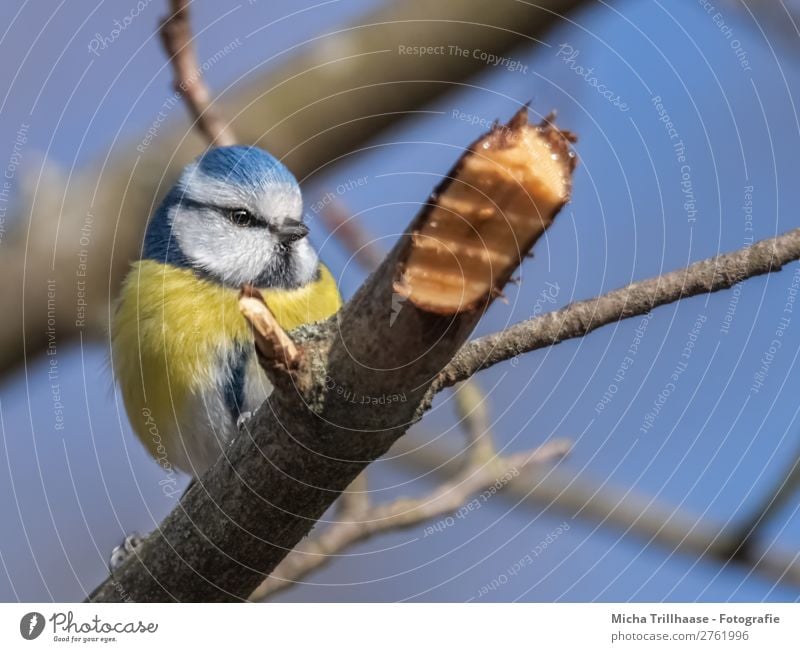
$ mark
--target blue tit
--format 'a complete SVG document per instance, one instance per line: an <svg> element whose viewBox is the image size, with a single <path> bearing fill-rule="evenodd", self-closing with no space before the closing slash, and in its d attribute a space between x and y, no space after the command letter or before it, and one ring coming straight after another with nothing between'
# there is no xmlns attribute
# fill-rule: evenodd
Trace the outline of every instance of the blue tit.
<svg viewBox="0 0 800 652"><path fill-rule="evenodd" d="M212 149L186 167L148 223L141 259L131 266L114 310L111 331L112 365L133 430L154 457L167 469L175 467L197 477L213 463L236 432L241 416L259 407L272 388L256 359L251 330L238 309L239 289L246 282L259 288L278 322L287 330L332 316L342 303L336 282L307 240L308 229L302 219L302 199L299 185L287 168L267 152L254 147L235 146Z"/></svg>

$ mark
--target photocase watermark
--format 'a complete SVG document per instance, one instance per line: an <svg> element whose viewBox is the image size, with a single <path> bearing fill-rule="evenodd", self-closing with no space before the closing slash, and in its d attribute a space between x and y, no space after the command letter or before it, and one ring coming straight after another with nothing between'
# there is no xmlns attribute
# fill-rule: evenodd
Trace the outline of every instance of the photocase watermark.
<svg viewBox="0 0 800 652"><path fill-rule="evenodd" d="M659 121L663 123L666 132L671 142L676 161L680 167L680 186L683 197L683 208L687 216L687 223L695 223L697 214L696 201L693 186L691 165L687 162L686 147L660 95L656 95L651 98L651 103L656 111Z"/></svg>
<svg viewBox="0 0 800 652"><path fill-rule="evenodd" d="M645 337L646 331L652 317L652 313L647 313L641 320L634 331L634 336L610 383L601 398L596 404L594 413L599 414L605 410L619 390L620 385L624 382L628 370L633 366L642 341Z"/></svg>
<svg viewBox="0 0 800 652"><path fill-rule="evenodd" d="M689 331L678 361L669 377L667 382L658 394L651 408L645 415L639 430L641 434L648 434L655 424L660 413L676 389L679 382L688 367L701 331L707 320L706 316L700 313Z"/></svg>
<svg viewBox="0 0 800 652"><path fill-rule="evenodd" d="M170 111L181 102L183 94L189 86L206 73L223 58L243 45L242 40L238 37L220 49L198 66L188 78L180 81L179 88L163 102L156 116L146 131L144 136L136 148L138 152L143 153L147 150L168 118Z"/></svg>
<svg viewBox="0 0 800 652"><path fill-rule="evenodd" d="M754 374L749 394L757 394L763 386L773 363L783 345L783 338L790 325L800 285L800 266L796 266L786 295L782 312L773 334L773 338L761 356L759 369Z"/></svg>
<svg viewBox="0 0 800 652"><path fill-rule="evenodd" d="M47 619L51 627L52 641L60 643L110 643L117 642L117 635L152 634L157 632L159 627L158 623L139 620L123 621L106 621L96 614L93 618L86 620L77 619L72 611L65 612L55 612ZM23 637L27 638L23 632L26 617L33 616L36 620L36 625L40 635L44 629L45 622L42 614L34 612L23 617L20 627ZM43 621L39 624L39 619Z"/></svg>
<svg viewBox="0 0 800 652"><path fill-rule="evenodd" d="M724 15L708 0L698 0L698 3L711 18L721 34L728 40L729 45L740 65L742 71L753 71L749 61L749 56L739 39L734 37L734 31L732 26L726 22Z"/></svg>
<svg viewBox="0 0 800 652"><path fill-rule="evenodd" d="M533 565L535 559L543 554L557 539L570 530L570 524L564 521L524 555L502 573L501 573L490 582L482 586L477 593L476 598L481 598L507 584L525 568Z"/></svg>
<svg viewBox="0 0 800 652"><path fill-rule="evenodd" d="M12 182L23 159L22 154L23 148L28 140L28 133L30 126L28 123L22 122L18 128L12 146L12 152L6 165L3 175L2 183L0 183L0 245L6 232L6 222L12 186Z"/></svg>
<svg viewBox="0 0 800 652"><path fill-rule="evenodd" d="M539 293L533 304L533 307L531 317L537 317L543 312L545 307L556 304L560 291L560 285L556 282L545 281L545 286Z"/></svg>
<svg viewBox="0 0 800 652"><path fill-rule="evenodd" d="M468 49L455 44L419 45L408 45L400 44L398 48L398 55L405 56L425 57L430 56L450 56L475 59L482 62L488 66L504 68L510 72L519 72L526 75L529 66L519 60L497 55L479 48Z"/></svg>
<svg viewBox="0 0 800 652"><path fill-rule="evenodd" d="M591 67L587 68L577 62L580 54L580 50L576 49L570 43L561 43L559 49L556 54L562 61L568 65L571 71L586 81L589 86L593 88L607 101L622 112L629 112L630 106L621 99L620 95L610 89L595 76L595 68Z"/></svg>
<svg viewBox="0 0 800 652"><path fill-rule="evenodd" d="M175 470L168 458L168 452L164 444L157 424L150 409L145 407L141 410L142 416L145 421L145 426L149 433L155 449L155 453L153 456L162 468L167 473L167 477L161 479L158 483L166 497L172 498L179 493L178 485Z"/></svg>
<svg viewBox="0 0 800 652"><path fill-rule="evenodd" d="M20 635L26 640L33 640L39 637L44 629L45 619L42 613L36 612L29 612L22 617L20 621Z"/></svg>
<svg viewBox="0 0 800 652"><path fill-rule="evenodd" d="M448 516L424 528L423 538L424 538L443 531L455 524L457 520L462 520L472 513L478 510L492 497L504 488L510 481L519 476L519 469L514 467L498 478L493 484L488 487L477 496L459 508L453 516Z"/></svg>
<svg viewBox="0 0 800 652"><path fill-rule="evenodd" d="M369 176L363 176L352 178L339 184L333 189L328 191L317 201L313 203L309 207L312 213L316 215L334 203L336 199L352 191L367 185L369 181Z"/></svg>
<svg viewBox="0 0 800 652"><path fill-rule="evenodd" d="M407 399L405 392L392 394L385 394L373 395L361 393L348 388L338 383L327 374L324 380L326 388L344 401L356 405L367 405L371 406L386 405L390 405L394 403L405 403Z"/></svg>
<svg viewBox="0 0 800 652"><path fill-rule="evenodd" d="M744 220L744 233L743 244L744 248L749 248L754 243L753 226L753 198L754 186L748 185L744 187L744 195L741 209L742 209ZM726 311L723 316L720 328L720 333L726 335L729 333L731 325L734 319L741 295L742 280L734 285L731 291Z"/></svg>
<svg viewBox="0 0 800 652"><path fill-rule="evenodd" d="M113 21L114 28L104 35L96 32L88 44L88 50L96 56L100 56L100 51L108 48L112 46L135 20L151 4L153 0L139 0L121 20L117 19Z"/></svg>

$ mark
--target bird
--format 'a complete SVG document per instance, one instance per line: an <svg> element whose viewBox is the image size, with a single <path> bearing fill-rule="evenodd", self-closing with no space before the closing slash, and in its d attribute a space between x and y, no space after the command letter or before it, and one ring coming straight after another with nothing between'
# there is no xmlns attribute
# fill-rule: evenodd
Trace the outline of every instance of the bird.
<svg viewBox="0 0 800 652"><path fill-rule="evenodd" d="M133 431L164 470L177 469L197 478L215 462L227 444L237 435L243 420L269 396L272 386L258 363L250 327L238 310L239 289L247 283L261 290L265 302L285 331L335 315L342 303L336 281L309 242L300 187L294 176L280 161L259 147L237 145L210 149L186 166L147 223L140 260L132 264L124 280L111 319L111 363Z"/></svg>

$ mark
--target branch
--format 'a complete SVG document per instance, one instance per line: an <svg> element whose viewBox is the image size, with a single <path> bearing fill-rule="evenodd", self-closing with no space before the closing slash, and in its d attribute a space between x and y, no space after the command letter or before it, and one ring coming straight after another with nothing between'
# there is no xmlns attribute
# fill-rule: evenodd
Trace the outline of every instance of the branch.
<svg viewBox="0 0 800 652"><path fill-rule="evenodd" d="M267 306L259 290L250 285L244 285L241 290L239 302L240 311L251 326L253 330L256 351L260 365L275 386L283 385L282 379L288 374L298 371L302 364L302 352L290 337L283 329Z"/></svg>
<svg viewBox="0 0 800 652"><path fill-rule="evenodd" d="M347 548L376 534L415 525L419 522L455 511L471 496L471 485L488 475L487 463L498 472L511 461L509 457L497 461L484 396L473 380L460 384L455 401L459 417L467 438L466 463L455 479L456 491L450 491L451 481L418 500L402 499L391 504L378 507L371 506L368 493L367 472L361 473L342 494L337 502L339 522L331 525L320 533L313 533L293 550L250 596L250 601L261 601L293 585L344 552ZM355 258L358 264L368 272L375 271L384 255L368 236L360 222L347 212L341 202L335 202L320 214L326 227ZM548 449L552 449L553 457L567 454L568 442L552 444L530 454L530 461L544 462ZM417 518L408 519L408 514L415 514ZM468 481L461 485L460 478ZM481 485L475 492L483 490ZM432 508L436 513L430 514Z"/></svg>
<svg viewBox="0 0 800 652"><path fill-rule="evenodd" d="M781 510L794 495L800 485L800 456L796 453L792 458L792 463L773 486L772 490L750 514L740 526L736 527L731 535L726 537L726 547L725 554L735 561L752 564L758 561L755 541L758 530L767 523L775 514ZM800 565L794 572L795 579L800 578Z"/></svg>
<svg viewBox="0 0 800 652"><path fill-rule="evenodd" d="M561 309L518 323L503 331L479 338L468 343L443 370L432 389L434 393L465 379L484 369L527 352L554 345L566 340L582 337L602 326L635 316L646 314L655 308L684 298L723 290L749 278L780 270L784 264L800 259L800 229L794 229L776 237L760 241L753 245L695 263L685 268L629 285L596 298L573 303Z"/></svg>
<svg viewBox="0 0 800 652"><path fill-rule="evenodd" d="M175 76L174 86L176 91L181 94L195 121L194 125L207 139L211 146L226 146L236 144L236 139L228 124L211 105L211 94L200 73L201 68L193 44L193 39L189 16L189 0L171 0L170 4L172 13L163 19L160 25L160 33L163 45L173 65Z"/></svg>
<svg viewBox="0 0 800 652"><path fill-rule="evenodd" d="M723 564L733 563L756 572L773 581L787 581L800 586L800 561L796 553L776 550L761 554L752 549L748 556L734 554L740 542L738 530L731 534L718 524L632 490L615 487L582 474L576 477L572 469L562 466L541 470L533 465L515 478L503 492L503 497L517 505L520 501L537 510L554 510L617 530L624 535L637 537L648 545L655 544L671 552L678 552L713 559ZM394 457L447 480L457 476L459 470L451 452L441 446L420 444L403 437L393 449Z"/></svg>
<svg viewBox="0 0 800 652"><path fill-rule="evenodd" d="M368 272L374 271L380 264L384 257L384 253L379 251L376 245L366 234L358 221L348 214L341 202L337 200L320 212L321 220L329 232L354 256L357 263ZM367 472L365 471L354 480L341 495L337 504L338 513L343 520L358 518L367 512L370 505ZM264 590L268 591L263 584L253 594L258 594ZM269 583L272 578L267 578L264 583ZM260 599L251 596L252 600ZM313 542L309 540L309 545Z"/></svg>
<svg viewBox="0 0 800 652"><path fill-rule="evenodd" d="M281 563L274 572L251 596L250 600L259 601L291 586L315 570L323 566L347 548L381 533L412 527L429 520L455 513L477 494L496 488L491 494L504 488L512 479L531 466L557 460L568 453L572 442L565 440L554 440L534 450L511 455L493 458L490 462L477 465L470 463L456 476L420 499L400 499L386 505L375 506L358 516L358 520L337 522L315 537L301 542Z"/></svg>

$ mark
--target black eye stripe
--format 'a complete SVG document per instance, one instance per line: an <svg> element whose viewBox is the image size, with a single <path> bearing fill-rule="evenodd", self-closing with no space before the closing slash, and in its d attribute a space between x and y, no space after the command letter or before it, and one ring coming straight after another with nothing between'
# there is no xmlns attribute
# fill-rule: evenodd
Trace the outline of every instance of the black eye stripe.
<svg viewBox="0 0 800 652"><path fill-rule="evenodd" d="M249 211L243 208L227 208L222 206L218 206L211 203L194 200L189 198L183 197L179 202L180 206L191 209L210 210L223 214L229 221L238 226L246 228L269 228L267 223L259 219Z"/></svg>

